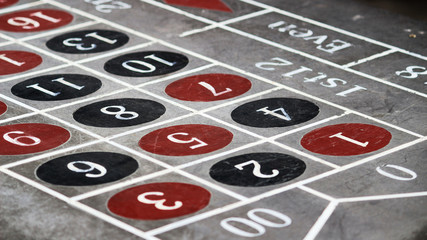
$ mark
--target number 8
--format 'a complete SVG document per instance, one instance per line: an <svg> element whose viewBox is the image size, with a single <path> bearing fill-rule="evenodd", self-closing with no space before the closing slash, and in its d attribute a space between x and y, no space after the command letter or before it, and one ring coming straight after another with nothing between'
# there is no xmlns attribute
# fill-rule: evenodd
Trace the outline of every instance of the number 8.
<svg viewBox="0 0 427 240"><path fill-rule="evenodd" d="M115 119L116 118L120 120L130 120L138 117L139 115L138 113L134 112L126 111L125 107L121 106L108 106L101 109L101 112L110 115L115 115ZM119 111L115 112L108 111L109 108L114 108L119 109ZM123 117L124 113L125 114L132 115L128 117Z"/></svg>

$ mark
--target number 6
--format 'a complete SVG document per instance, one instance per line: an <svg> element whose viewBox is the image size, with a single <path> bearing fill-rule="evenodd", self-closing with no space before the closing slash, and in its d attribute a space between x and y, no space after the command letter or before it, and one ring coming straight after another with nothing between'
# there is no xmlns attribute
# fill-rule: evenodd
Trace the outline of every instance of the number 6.
<svg viewBox="0 0 427 240"><path fill-rule="evenodd" d="M41 141L39 138L32 136L19 136L14 138L10 137L10 134L24 134L24 132L20 131L11 131L13 132L9 132L3 135L3 138L7 141L13 144L15 144L21 146L33 146L38 144L42 142ZM33 143L26 143L19 141L21 138L25 138L29 139L33 141Z"/></svg>

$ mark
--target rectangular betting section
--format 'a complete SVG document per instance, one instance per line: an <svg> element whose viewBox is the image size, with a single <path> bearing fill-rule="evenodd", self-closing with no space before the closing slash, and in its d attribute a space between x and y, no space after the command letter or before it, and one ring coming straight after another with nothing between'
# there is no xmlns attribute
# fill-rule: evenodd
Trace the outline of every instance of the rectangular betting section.
<svg viewBox="0 0 427 240"><path fill-rule="evenodd" d="M74 69L67 72L89 73L103 80L105 88L88 98L63 102L59 105L36 104L7 93L0 95L6 105L15 106L11 116L9 111L1 121L2 125L18 122L31 122L36 115L48 122L55 122L82 135L77 138L75 132L67 144L58 149L44 153L15 158L0 167L0 171L67 203L71 206L140 237L148 239L183 237L195 238L204 231L218 238L218 231L223 231L219 238L252 237L256 236L273 239L285 236L297 239L314 239L334 214L344 214L350 203L385 199L418 198L427 195L424 188L403 195L363 196L344 196L316 187L316 183L399 152L419 146L426 140L422 115L412 111L415 121L408 123L394 121L399 115L384 118L353 103L358 100L351 93L368 91L377 92L387 84L387 92L396 92L396 97L405 94L420 106L426 95L414 87L385 81L368 68L358 68L371 61L380 61L396 52L416 58L419 62L397 69L404 76L422 77L422 64L425 57L293 14L258 2L246 0L231 4L231 9L243 3L255 6L250 12L241 11L233 18L204 16L203 12L166 4L161 1L144 0L130 4L125 1L86 1L71 8L57 1L43 1L21 6L25 9L47 2L50 6L67 11L85 22L30 37L21 37L17 34L0 34L6 41L2 46L7 47L13 43L56 61L52 67L6 78L2 81L8 89L23 79L64 69ZM337 64L309 50L294 48L239 30L234 25L259 18L272 12L316 25L316 34L326 29L346 35L350 42L353 37L381 47L365 56ZM134 156L140 164L150 166L125 181L72 190L47 184L34 174L35 168L47 160L67 156L67 152L86 152L85 148L104 150L117 147L118 152ZM141 183L156 183L159 180L186 183L175 187L184 191L190 186L200 185L213 194L210 206L188 216L176 214L173 219L150 221L129 220L126 214L105 207L107 200L119 191ZM227 185L220 181L215 182L207 173L214 162L243 153L249 154L257 149L286 153L302 159L311 170L302 177L281 185L272 185L260 191L253 189ZM345 157L346 163L337 161L340 157L330 157L295 144L303 135L335 122L346 123L346 129L358 129L352 122L379 126L394 135L390 145L383 149L357 157ZM119 95L134 98L143 93L149 100L176 110L173 114L160 116L155 122L115 131L102 131L73 120L67 115L83 106L105 99L117 99ZM281 99L282 95L305 103L313 102L323 110L316 119L304 124L287 128L285 132L261 131L232 119L230 113L242 106L252 107L256 99ZM242 76L253 82L251 91L220 104L203 105L177 100L159 90L164 88L171 82L189 75L213 74L219 71ZM134 45L83 59L72 59L46 49L38 39L95 26L101 24L136 36ZM131 77L108 74L97 65L119 55L135 52L147 52L152 65L142 64L152 70L165 66L174 65L174 61L166 61L151 51L168 49L181 53L190 59L190 65L179 72L163 77L153 77L150 82L134 81ZM216 152L209 153L200 158L196 156L180 156L178 162L172 157L158 156L156 152L144 151L136 144L141 136L148 136L158 129L171 130L167 138L177 146L188 143L192 150L211 144L203 135L193 135L192 124L204 124L202 128L215 125L219 134L222 129L233 135L233 143ZM236 34L244 41L256 41L260 48L282 49L281 56L263 55L248 66L226 53L222 56L203 48L198 36L211 33ZM157 30L151 34L133 23L127 26L126 16L116 22L106 19L104 14L131 11L140 8L164 14L168 12L180 19L185 27L168 36ZM326 85L360 78L362 82L334 93L332 98L327 86L318 94L301 84L278 81L276 75L292 78L303 72L326 71L335 73L340 72L338 76L308 76L304 78L306 82ZM415 180L422 184L422 167L406 166L403 161L388 165L372 166L369 171L398 182ZM139 202L150 206L155 205L157 210L180 208L180 204L190 204L181 199L173 205L175 193L168 190L172 185L157 185L138 197ZM243 169L259 178L274 178L276 167L264 172L268 164L250 154L253 159L233 159L236 177ZM278 106L267 100L262 106L253 109L255 113L266 118L289 122L294 116L291 108ZM107 103L102 107L103 113L113 118L131 119L142 114L128 107L124 101ZM325 137L363 148L369 145L370 140L362 142L352 138L352 133L334 129ZM102 175L104 166L86 162L68 162L68 169L77 172L93 172L87 168L97 170L96 175ZM199 86L218 96L234 89L225 87L225 92L206 80L198 82ZM6 133L6 142L30 144L37 142L34 138ZM54 82L78 91L81 86L71 84L65 76ZM345 49L346 43L336 41L328 46L332 53ZM282 195L292 202L284 208L275 204ZM300 64L279 73L269 72L271 68L294 65ZM159 194L166 194L165 199L171 201L171 206L154 199ZM307 215L302 204L312 198L313 202ZM309 217L310 222L298 230L291 227L296 223L307 222ZM268 32L284 26L281 22L275 22ZM46 93L56 94L44 88L32 87ZM33 142L21 143L22 138L30 138ZM346 99L350 98L347 103L341 103L340 94ZM235 227L236 222L247 226L242 229ZM178 124L184 127L177 130L170 127ZM415 201L414 206L422 206L422 201ZM313 49L328 49L319 45ZM264 171L255 173L256 167ZM303 32L292 32L297 36ZM194 229L189 232L183 228Z"/></svg>

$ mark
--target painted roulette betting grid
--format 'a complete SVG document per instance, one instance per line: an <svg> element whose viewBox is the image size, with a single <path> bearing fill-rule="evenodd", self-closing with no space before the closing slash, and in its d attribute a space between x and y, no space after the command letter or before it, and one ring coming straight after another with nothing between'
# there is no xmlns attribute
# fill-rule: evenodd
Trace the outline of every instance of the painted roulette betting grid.
<svg viewBox="0 0 427 240"><path fill-rule="evenodd" d="M19 0L0 0L0 239L415 239L427 239L426 146L427 120L427 47L425 39L426 24L348 1L240 0L185 1L181 0Z"/></svg>

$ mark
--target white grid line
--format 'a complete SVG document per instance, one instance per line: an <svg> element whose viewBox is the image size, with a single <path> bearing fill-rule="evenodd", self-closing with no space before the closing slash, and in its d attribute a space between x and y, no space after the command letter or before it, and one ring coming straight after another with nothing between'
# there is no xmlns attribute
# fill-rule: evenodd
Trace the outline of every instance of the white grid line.
<svg viewBox="0 0 427 240"><path fill-rule="evenodd" d="M159 229L150 230L148 234L123 223L109 216L99 212L78 202L73 202L68 198L63 198L63 195L56 192L28 179L1 167L0 170L14 177L46 192L52 195L53 193L58 198L73 205L82 210L133 233L138 236L143 237L149 237L159 232ZM307 188L301 185L311 181L306 180L265 193L252 198L247 199L228 206L188 218L180 221L176 224L165 225L160 229L171 229L191 223L207 217L215 215L259 200L299 186L302 190L307 190ZM426 136L414 141L399 146L384 152L342 167L336 169L309 179L312 181L317 180L330 175L346 170L350 168L367 162L413 145L426 140ZM169 171L172 169L173 171L186 176L195 180L207 181L185 172L172 167L163 171ZM331 215L337 203L333 201L325 210L321 217L330 212ZM58 121L58 119L29 106L25 106L26 108L51 118ZM124 150L125 147L110 141L104 138L100 137L101 140L117 146ZM45 1L63 8L65 5L60 4L50 0ZM139 36L156 41L157 40L144 34L138 33ZM162 41L158 41L165 46L173 46L174 50L179 48L177 47ZM213 60L209 59L214 64L223 65L230 69L233 67L219 63ZM114 27L121 26L116 24L112 24L106 20L102 22ZM84 68L78 64L74 63L67 60L66 62L77 67ZM65 121L59 121L62 123L70 126L76 128L73 124L66 123ZM83 12L75 9L67 8L72 11L81 13ZM196 54L186 50L185 52L195 56ZM91 15L87 14L83 14L93 19L95 18ZM46 54L52 57L57 58L54 54ZM286 86L280 84L281 88L288 89ZM313 239L317 234L313 229L309 232L315 232ZM188 13L182 11L182 14L188 16ZM212 24L217 24L217 23L210 21L206 22ZM412 135L417 135L418 137L422 137L421 135L412 133ZM269 8L267 9L277 11L275 8ZM241 0L247 2L255 2L248 0ZM207 115L203 113L199 114L206 117ZM401 49L393 48L397 51L401 51ZM31 48L37 51L42 49ZM200 18L194 15L190 17ZM143 0L146 2L151 2L153 1ZM410 133L412 132L406 130L405 132ZM320 231L320 230L323 225L317 229ZM206 21L202 17L201 21ZM118 82L123 84L123 82L116 80ZM292 91L298 93L293 88ZM160 96L151 95L158 98ZM143 157L147 160L147 155ZM130 30L127 27L125 31ZM20 44L25 45L22 41ZM162 100L167 101L163 97ZM398 127L390 124L390 126ZM138 155L142 155L138 151ZM423 192L423 196L427 193ZM263 143L263 140L258 141ZM323 221L326 222L327 218ZM310 96L312 99L314 96ZM347 111L353 113L353 111ZM82 130L81 128L76 130Z"/></svg>
<svg viewBox="0 0 427 240"><path fill-rule="evenodd" d="M139 0L153 5L188 17L193 19L198 20L204 23L211 24L228 31L263 43L296 54L325 64L369 79L410 93L418 95L422 97L427 98L427 94L390 82L381 79L340 65L332 62L296 49L288 47L283 45L249 33L224 25L218 23L208 19L201 17L192 14L171 6L151 0ZM293 14L262 4L261 5L265 8L276 12L285 15L293 15L295 19L297 15ZM409 54L409 52L383 43L380 45L386 45L391 49ZM345 31L337 29L328 27L324 27L341 33L346 32ZM361 39L370 42L374 41L378 45L379 42L366 38ZM240 0L252 4L253 1L249 0ZM314 24L310 21L305 18L301 18L305 21ZM300 15L297 19L301 19ZM348 31L346 35L350 34ZM361 36L357 35L359 39ZM426 56L424 60L427 60Z"/></svg>

